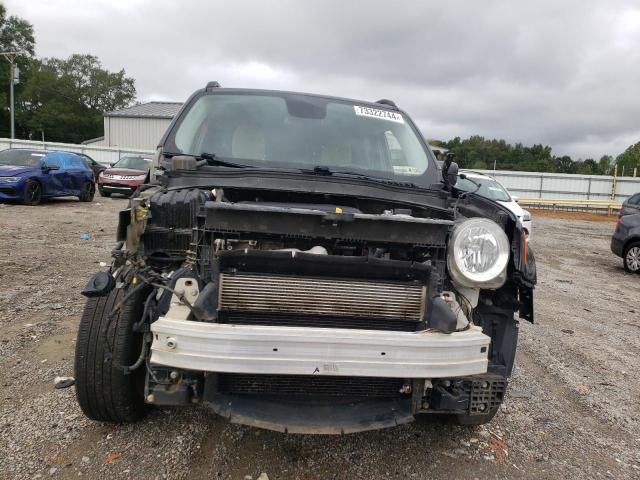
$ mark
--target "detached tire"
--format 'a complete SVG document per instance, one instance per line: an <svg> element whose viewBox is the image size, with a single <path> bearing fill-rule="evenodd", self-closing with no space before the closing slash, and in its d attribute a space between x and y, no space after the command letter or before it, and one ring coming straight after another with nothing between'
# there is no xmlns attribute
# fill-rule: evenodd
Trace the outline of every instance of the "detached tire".
<svg viewBox="0 0 640 480"><path fill-rule="evenodd" d="M625 270L630 273L640 273L640 241L636 241L631 243L624 249L623 258L623 262Z"/></svg>
<svg viewBox="0 0 640 480"><path fill-rule="evenodd" d="M80 323L76 345L75 360L76 397L83 412L87 417L98 421L119 423L136 421L147 413L149 406L144 403L144 387L146 368L144 364L128 375L124 374L122 367L132 365L138 359L142 345L142 335L133 331L132 326L141 318L146 297L149 292L144 290L132 296L112 319L110 326L108 316L124 295L123 289L114 289L108 296L88 298ZM112 356L109 360L106 345L108 341Z"/></svg>
<svg viewBox="0 0 640 480"><path fill-rule="evenodd" d="M95 186L93 182L85 182L82 186L80 191L79 200L81 202L89 202L93 201L95 194Z"/></svg>

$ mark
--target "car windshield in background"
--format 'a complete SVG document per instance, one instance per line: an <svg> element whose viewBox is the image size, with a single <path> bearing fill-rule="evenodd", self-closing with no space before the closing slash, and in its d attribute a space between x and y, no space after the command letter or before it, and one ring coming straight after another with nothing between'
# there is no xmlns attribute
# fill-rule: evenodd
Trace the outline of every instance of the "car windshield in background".
<svg viewBox="0 0 640 480"><path fill-rule="evenodd" d="M37 166L42 158L47 154L43 152L26 150L8 149L9 150L0 151L0 164L18 166Z"/></svg>
<svg viewBox="0 0 640 480"><path fill-rule="evenodd" d="M258 166L299 169L312 169L317 166L327 167L332 172L345 172L370 173L389 178L419 176L427 170L428 157L415 131L401 113L393 110L326 98L287 93L211 94L200 97L182 119L175 133L167 140L176 153L195 155L207 153L238 163Z"/></svg>
<svg viewBox="0 0 640 480"><path fill-rule="evenodd" d="M502 201L506 202L511 201L511 197L501 184L496 181L489 178L473 177L469 177L472 178L459 179L455 185L457 189L469 192L474 192L483 197L496 201ZM480 188L475 192L477 188L477 184L480 184Z"/></svg>
<svg viewBox="0 0 640 480"><path fill-rule="evenodd" d="M138 156L127 156L121 158L117 163L113 165L113 168L119 168L132 169L144 171L148 171L151 165L151 160L147 158Z"/></svg>

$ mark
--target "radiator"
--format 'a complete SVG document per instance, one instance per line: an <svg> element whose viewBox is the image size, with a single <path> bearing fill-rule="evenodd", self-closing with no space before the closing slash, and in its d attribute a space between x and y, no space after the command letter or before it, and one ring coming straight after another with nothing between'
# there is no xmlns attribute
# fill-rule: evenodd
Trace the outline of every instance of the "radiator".
<svg viewBox="0 0 640 480"><path fill-rule="evenodd" d="M220 290L219 307L221 311L270 312L297 313L303 315L390 318L420 321L426 298L426 288L423 284L327 278L305 277L263 274L240 273L222 273L220 277Z"/></svg>

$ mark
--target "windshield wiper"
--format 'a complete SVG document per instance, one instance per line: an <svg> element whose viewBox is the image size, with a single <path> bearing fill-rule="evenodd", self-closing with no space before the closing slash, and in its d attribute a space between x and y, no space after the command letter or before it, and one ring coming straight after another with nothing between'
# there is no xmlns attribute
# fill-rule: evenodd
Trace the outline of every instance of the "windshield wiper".
<svg viewBox="0 0 640 480"><path fill-rule="evenodd" d="M222 166L234 168L250 168L250 166L233 162L228 160L219 158L216 154L212 153L204 152L200 154L172 153L165 153L166 158L171 158L180 156L184 156L191 157L197 160L196 165L196 169L206 165L215 166Z"/></svg>
<svg viewBox="0 0 640 480"><path fill-rule="evenodd" d="M337 170L331 170L328 166L318 165L311 169L300 169L299 171L303 173L326 176L334 175L339 176L345 176L363 179L366 180L411 187L416 187L415 183L394 180L389 178L372 176L355 172Z"/></svg>
<svg viewBox="0 0 640 480"><path fill-rule="evenodd" d="M248 168L247 165L240 164L226 160L221 159L217 157L217 155L213 153L204 152L199 155L194 155L195 158L202 160L204 160L206 165L217 166L223 166L235 168Z"/></svg>

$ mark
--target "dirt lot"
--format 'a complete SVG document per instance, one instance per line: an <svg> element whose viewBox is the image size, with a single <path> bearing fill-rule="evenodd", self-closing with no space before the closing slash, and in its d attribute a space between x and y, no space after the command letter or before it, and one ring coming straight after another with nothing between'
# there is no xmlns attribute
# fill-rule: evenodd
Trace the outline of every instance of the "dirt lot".
<svg viewBox="0 0 640 480"><path fill-rule="evenodd" d="M540 284L536 292L536 325L523 323L515 371L507 401L491 425L473 428L413 424L388 430L338 437L290 436L228 424L202 409L158 410L136 425L116 426L92 422L83 417L75 400L74 388L53 390L54 376L71 375L75 335L83 303L79 290L107 256L114 239L116 212L127 203L122 199L97 199L91 204L81 204L74 200L59 200L37 207L0 205L0 478L192 478L255 479L264 471L270 479L439 478L640 478L640 276L627 275L608 247L614 223L534 217L533 243L537 254ZM86 231L91 240L80 239Z"/></svg>

